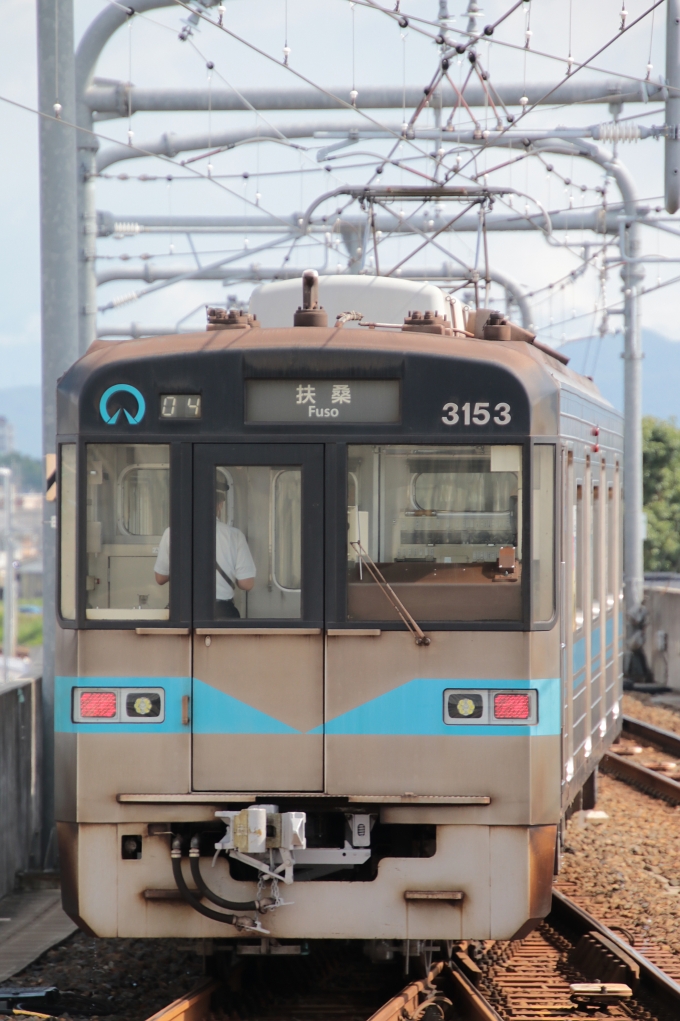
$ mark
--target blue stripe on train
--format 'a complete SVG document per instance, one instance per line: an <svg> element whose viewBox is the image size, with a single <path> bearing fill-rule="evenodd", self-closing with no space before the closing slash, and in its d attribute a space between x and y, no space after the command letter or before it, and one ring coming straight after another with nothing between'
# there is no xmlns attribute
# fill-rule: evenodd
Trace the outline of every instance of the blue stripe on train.
<svg viewBox="0 0 680 1021"><path fill-rule="evenodd" d="M324 731L329 735L379 735L532 736L560 734L560 678L515 681L415 679L377 697L327 722ZM538 690L539 723L535 726L517 725L448 725L443 722L443 692L448 688L467 689L521 688ZM312 732L323 732L321 726Z"/></svg>
<svg viewBox="0 0 680 1021"><path fill-rule="evenodd" d="M582 638L573 643L572 656L572 669L574 677L585 667L585 639Z"/></svg>
<svg viewBox="0 0 680 1021"><path fill-rule="evenodd" d="M329 721L324 730L329 734L375 734L473 736L536 736L560 733L559 678L531 680L472 680L414 679ZM191 679L187 677L165 678L106 677L90 678L57 677L55 692L55 731L70 733L186 733L192 728L181 723L181 697L191 693ZM470 689L531 688L538 690L539 723L533 726L517 725L448 725L443 722L443 692L448 688ZM71 690L75 686L94 687L164 687L166 692L166 717L162 724L102 723L73 723L71 717ZM194 678L192 714L194 734L296 734L301 733L283 722ZM324 726L311 729L310 734L322 734Z"/></svg>
<svg viewBox="0 0 680 1021"><path fill-rule="evenodd" d="M298 734L302 732L198 679L194 679L193 731L197 734L214 734L218 733L241 734Z"/></svg>

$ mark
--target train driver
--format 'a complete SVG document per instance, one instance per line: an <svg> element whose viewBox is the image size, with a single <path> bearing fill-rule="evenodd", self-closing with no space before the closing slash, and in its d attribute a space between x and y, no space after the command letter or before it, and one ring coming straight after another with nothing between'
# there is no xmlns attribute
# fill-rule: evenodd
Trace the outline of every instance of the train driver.
<svg viewBox="0 0 680 1021"><path fill-rule="evenodd" d="M236 587L246 592L252 589L255 581L256 568L246 538L239 529L228 524L221 520L227 496L228 484L226 480L220 483L216 491L216 531L215 550L216 588L215 592L216 604L215 616L219 619L240 618L240 613L233 600ZM166 528L159 543L158 554L154 567L156 583L162 586L168 582L170 573L169 547L170 543L170 529Z"/></svg>

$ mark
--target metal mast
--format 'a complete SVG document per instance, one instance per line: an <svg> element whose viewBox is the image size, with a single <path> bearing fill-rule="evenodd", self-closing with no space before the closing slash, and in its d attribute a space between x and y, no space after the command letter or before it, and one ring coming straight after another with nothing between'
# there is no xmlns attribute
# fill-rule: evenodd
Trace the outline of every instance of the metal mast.
<svg viewBox="0 0 680 1021"><path fill-rule="evenodd" d="M76 156L74 130L67 125L75 123L73 0L37 0L37 16L39 111L41 276L43 440L44 455L56 454L56 386L58 378L78 356L77 334L78 322L76 211ZM54 844L50 839L54 825L54 681L56 561L56 523L53 504L45 502L43 518L44 609L43 668L43 857Z"/></svg>

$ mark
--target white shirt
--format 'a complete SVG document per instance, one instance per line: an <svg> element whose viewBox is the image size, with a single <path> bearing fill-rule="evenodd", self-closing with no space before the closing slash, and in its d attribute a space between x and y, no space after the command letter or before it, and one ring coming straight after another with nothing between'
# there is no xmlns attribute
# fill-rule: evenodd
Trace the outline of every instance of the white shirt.
<svg viewBox="0 0 680 1021"><path fill-rule="evenodd" d="M242 580L256 577L256 568L245 536L239 529L216 520L216 561L225 573L235 580ZM154 568L155 573L164 576L170 576L170 529L166 528L159 543L157 559ZM233 598L234 590L216 570L216 600L229 600Z"/></svg>

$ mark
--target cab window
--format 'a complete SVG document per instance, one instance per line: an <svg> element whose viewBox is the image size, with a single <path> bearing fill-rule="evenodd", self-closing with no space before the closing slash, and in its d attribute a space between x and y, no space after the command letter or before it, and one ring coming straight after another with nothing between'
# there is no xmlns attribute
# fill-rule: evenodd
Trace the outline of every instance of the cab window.
<svg viewBox="0 0 680 1021"><path fill-rule="evenodd" d="M448 446L354 446L348 448L348 545L347 550L348 620L398 620L397 614L365 565L370 557L412 615L419 621L436 620L467 621L478 620L518 621L522 619L522 447L506 445Z"/></svg>
<svg viewBox="0 0 680 1021"><path fill-rule="evenodd" d="M170 485L169 446L165 445L139 444L90 444L87 448L86 618L90 620L167 620L169 616L169 519Z"/></svg>
<svg viewBox="0 0 680 1021"><path fill-rule="evenodd" d="M60 606L61 617L65 620L75 620L76 614L76 446L72 443L61 445L60 452L60 485L59 490L61 530L60 535Z"/></svg>
<svg viewBox="0 0 680 1021"><path fill-rule="evenodd" d="M233 464L216 466L214 482L215 508L214 619L238 619L301 618L302 532L302 472L300 466L246 466Z"/></svg>

